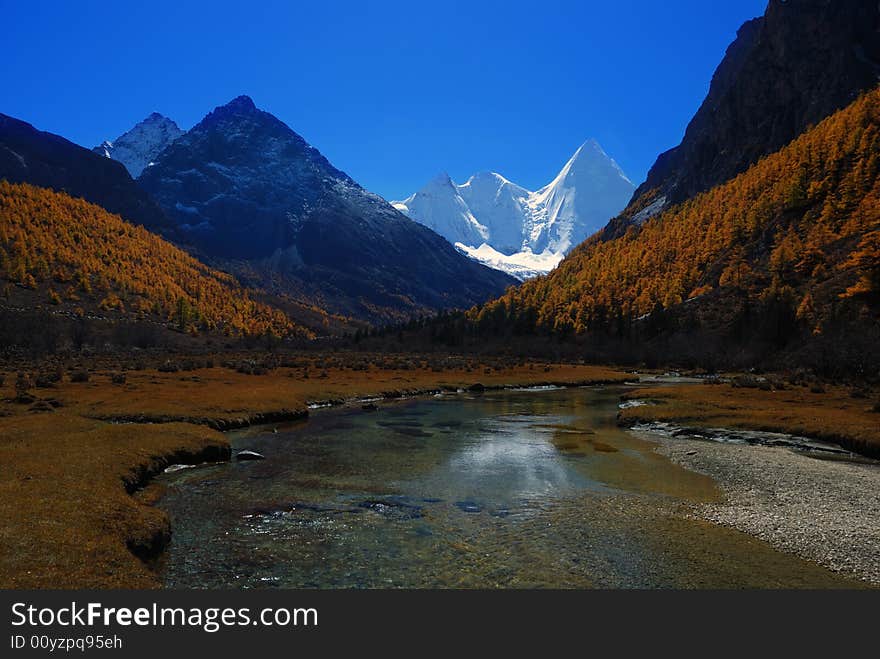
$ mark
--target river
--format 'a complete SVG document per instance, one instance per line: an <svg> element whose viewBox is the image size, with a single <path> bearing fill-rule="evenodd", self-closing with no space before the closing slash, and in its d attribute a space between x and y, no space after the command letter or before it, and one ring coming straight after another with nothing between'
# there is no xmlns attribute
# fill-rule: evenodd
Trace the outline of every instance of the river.
<svg viewBox="0 0 880 659"><path fill-rule="evenodd" d="M356 406L316 411L307 421L287 426L252 429L231 436L235 450L250 449L267 456L265 460L234 462L176 471L159 478L166 491L158 504L172 516L173 539L158 568L167 587L176 588L385 588L389 587L528 588L815 588L852 586L854 582L812 563L779 551L746 534L690 517L688 504L716 501L721 495L711 478L682 468L656 453L651 442L615 425L620 387L491 391L480 395L455 394L383 404L373 413Z"/></svg>

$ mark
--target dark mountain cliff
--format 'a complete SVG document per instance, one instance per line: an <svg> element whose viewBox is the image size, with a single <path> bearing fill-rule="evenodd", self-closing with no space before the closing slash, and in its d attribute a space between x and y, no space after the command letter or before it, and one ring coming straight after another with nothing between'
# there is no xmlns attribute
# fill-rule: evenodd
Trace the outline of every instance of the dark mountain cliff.
<svg viewBox="0 0 880 659"><path fill-rule="evenodd" d="M660 155L623 216L612 221L605 232L607 237L619 236L630 223L643 221L661 209L680 202L733 178L763 157L780 149L813 125L855 100L860 94L876 86L880 72L880 4L875 0L771 0L764 16L744 23L715 73L707 97L691 121L680 145Z"/></svg>

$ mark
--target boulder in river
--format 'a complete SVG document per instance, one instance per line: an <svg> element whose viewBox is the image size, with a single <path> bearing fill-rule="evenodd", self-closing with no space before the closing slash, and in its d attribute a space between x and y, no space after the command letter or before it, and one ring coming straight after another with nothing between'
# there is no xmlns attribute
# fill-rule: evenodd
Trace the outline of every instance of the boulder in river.
<svg viewBox="0 0 880 659"><path fill-rule="evenodd" d="M255 451L249 450L243 450L238 452L237 452L235 456L237 460L243 461L252 460L261 460L265 459L265 456Z"/></svg>
<svg viewBox="0 0 880 659"><path fill-rule="evenodd" d="M481 393L485 391L485 386L480 383L474 383L468 387L468 391L474 393Z"/></svg>

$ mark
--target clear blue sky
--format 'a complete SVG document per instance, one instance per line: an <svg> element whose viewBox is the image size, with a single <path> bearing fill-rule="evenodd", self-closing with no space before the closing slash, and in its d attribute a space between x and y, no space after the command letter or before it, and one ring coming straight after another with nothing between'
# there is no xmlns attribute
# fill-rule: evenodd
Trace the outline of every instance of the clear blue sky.
<svg viewBox="0 0 880 659"><path fill-rule="evenodd" d="M762 14L767 0L712 2L701 0L641 0L497 2L452 0L275 2L255 1L55 2L0 0L4 26L0 49L4 66L0 110L88 147L116 136L154 110L189 128L213 108L243 93L287 123L361 184L390 199L405 197L442 170L461 182L477 170L495 170L528 188L546 184L585 138L595 137L638 184L659 152L678 144L688 121L706 93L713 71L743 20Z"/></svg>

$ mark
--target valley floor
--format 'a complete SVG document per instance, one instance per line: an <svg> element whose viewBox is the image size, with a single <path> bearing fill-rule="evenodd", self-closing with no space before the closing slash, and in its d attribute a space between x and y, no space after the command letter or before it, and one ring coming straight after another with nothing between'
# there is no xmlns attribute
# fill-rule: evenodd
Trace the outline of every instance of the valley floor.
<svg viewBox="0 0 880 659"><path fill-rule="evenodd" d="M30 390L37 401L15 402L15 377L6 376L0 397L0 588L149 588L161 585L146 560L160 553L171 532L166 514L150 505L161 492L149 479L170 464L230 459L229 442L219 430L300 417L313 405L367 398L393 398L446 388L463 388L478 383L488 388L517 385L622 383L633 376L606 367L517 362L480 363L468 358L337 354L320 357L314 355L273 363L267 370L246 360L218 363L185 359L182 370L138 366L121 377L112 363L91 363L88 382L71 382L68 376L48 388ZM729 500L696 512L713 521L733 526L827 565L877 581L878 469L816 461L779 449L757 451L671 438L660 450L677 462L715 477ZM880 415L871 411L872 400L851 398L843 389L816 394L802 388L773 392L722 386L684 385L638 389L629 396L661 403L621 410L621 423L656 419L690 425L758 428L828 439L853 447L874 450L880 445Z"/></svg>

